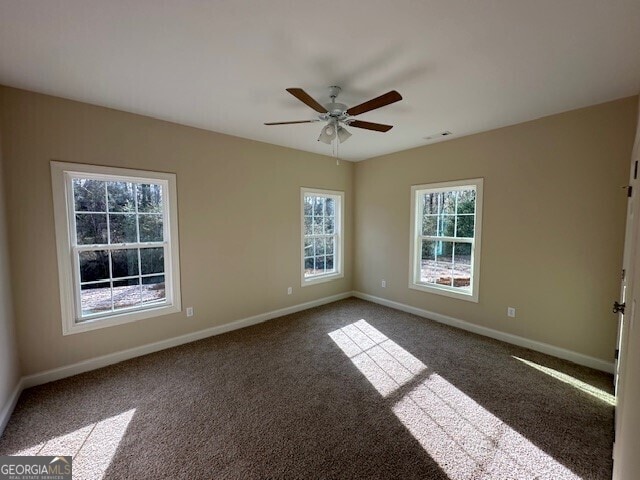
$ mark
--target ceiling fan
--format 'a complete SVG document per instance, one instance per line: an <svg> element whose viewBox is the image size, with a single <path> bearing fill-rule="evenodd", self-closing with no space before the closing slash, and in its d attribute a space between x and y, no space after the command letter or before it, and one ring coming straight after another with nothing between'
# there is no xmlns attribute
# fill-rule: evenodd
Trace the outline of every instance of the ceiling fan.
<svg viewBox="0 0 640 480"><path fill-rule="evenodd" d="M342 89L337 86L330 86L329 95L332 101L324 106L319 103L301 88L286 88L287 92L319 113L316 119L295 121L265 123L265 125L280 125L323 122L327 122L320 134L318 140L330 145L337 136L340 143L345 141L352 135L343 126L348 126L381 132L388 132L394 126L358 120L352 117L402 100L402 96L394 90L353 107L348 108L345 104L337 103L336 99Z"/></svg>

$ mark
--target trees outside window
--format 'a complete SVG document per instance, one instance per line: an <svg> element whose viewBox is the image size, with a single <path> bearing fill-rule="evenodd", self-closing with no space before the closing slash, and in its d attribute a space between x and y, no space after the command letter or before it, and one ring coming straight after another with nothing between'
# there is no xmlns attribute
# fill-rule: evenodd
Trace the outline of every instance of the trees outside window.
<svg viewBox="0 0 640 480"><path fill-rule="evenodd" d="M478 297L478 281L480 250L480 236L482 197L482 179L412 186L412 212L410 288L476 301Z"/></svg>
<svg viewBox="0 0 640 480"><path fill-rule="evenodd" d="M343 276L342 266L343 262L343 192L316 190L304 188L301 190L302 257L302 286L334 279Z"/></svg>
<svg viewBox="0 0 640 480"><path fill-rule="evenodd" d="M56 214L56 227L63 312L63 324L66 334L173 312L179 310L177 223L175 204L175 175L52 162L52 176Z"/></svg>

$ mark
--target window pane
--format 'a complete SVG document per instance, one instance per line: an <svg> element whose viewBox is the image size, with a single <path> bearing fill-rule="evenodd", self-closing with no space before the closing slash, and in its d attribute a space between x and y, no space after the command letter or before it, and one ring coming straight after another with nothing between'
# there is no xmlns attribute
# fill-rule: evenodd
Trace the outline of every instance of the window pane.
<svg viewBox="0 0 640 480"><path fill-rule="evenodd" d="M318 256L319 255L324 255L325 251L325 240L322 238L316 238L314 244L315 242L315 248L314 255Z"/></svg>
<svg viewBox="0 0 640 480"><path fill-rule="evenodd" d="M305 259L305 277L324 274L325 272L325 256L316 256L312 258Z"/></svg>
<svg viewBox="0 0 640 480"><path fill-rule="evenodd" d="M333 254L334 252L335 241L335 237L331 237L326 239L325 249L325 253L328 254Z"/></svg>
<svg viewBox="0 0 640 480"><path fill-rule="evenodd" d="M133 307L142 304L141 295L140 278L134 278L136 279L119 280L113 282L113 296L114 308L115 310Z"/></svg>
<svg viewBox="0 0 640 480"><path fill-rule="evenodd" d="M133 243L137 242L136 224L135 220L137 215L133 214L121 214L123 215L109 214L110 232L110 244L127 243Z"/></svg>
<svg viewBox="0 0 640 480"><path fill-rule="evenodd" d="M164 300L166 298L165 291L165 278L163 274L162 276L144 277L142 279L142 301L145 303Z"/></svg>
<svg viewBox="0 0 640 480"><path fill-rule="evenodd" d="M420 259L420 282L427 283L435 283L435 279L432 274L432 272L435 262L436 257L435 250L437 242L425 240L422 241Z"/></svg>
<svg viewBox="0 0 640 480"><path fill-rule="evenodd" d="M438 228L438 217L434 215L423 216L423 222L422 235L437 236Z"/></svg>
<svg viewBox="0 0 640 480"><path fill-rule="evenodd" d="M85 285L81 286L81 307L82 315L84 316L97 313L111 311L111 288L109 282L102 283Z"/></svg>
<svg viewBox="0 0 640 480"><path fill-rule="evenodd" d="M423 207L423 215L436 214L438 213L438 195L434 193L424 194L422 199Z"/></svg>
<svg viewBox="0 0 640 480"><path fill-rule="evenodd" d="M456 196L457 192L452 191L450 192L443 192L439 194L441 197L441 212L445 214L456 214Z"/></svg>
<svg viewBox="0 0 640 480"><path fill-rule="evenodd" d="M138 204L138 212L146 212L161 213L163 209L162 186L155 184L137 184Z"/></svg>
<svg viewBox="0 0 640 480"><path fill-rule="evenodd" d="M424 240L422 244L420 282L427 283L452 286L452 264L453 242L435 241Z"/></svg>
<svg viewBox="0 0 640 480"><path fill-rule="evenodd" d="M473 190L465 190L458 192L458 201L457 214L474 213L475 211L476 191L472 189Z"/></svg>
<svg viewBox="0 0 640 480"><path fill-rule="evenodd" d="M319 217L314 217L313 220L313 234L317 234L320 235L324 233L323 228L324 223L323 221L323 217L321 216Z"/></svg>
<svg viewBox="0 0 640 480"><path fill-rule="evenodd" d="M141 266L142 274L164 273L164 248L144 248L140 250L141 256Z"/></svg>
<svg viewBox="0 0 640 480"><path fill-rule="evenodd" d="M455 256L454 254L453 273L453 287L469 290L471 285L471 249L472 245L469 243L464 243L456 242L454 248Z"/></svg>
<svg viewBox="0 0 640 480"><path fill-rule="evenodd" d="M75 211L106 212L106 201L105 182L103 181L88 179L77 179L73 179L73 190Z"/></svg>
<svg viewBox="0 0 640 480"><path fill-rule="evenodd" d="M310 258L305 258L305 267L304 265L305 272L305 276L308 276L312 274L314 267L314 258L312 257L308 257Z"/></svg>
<svg viewBox="0 0 640 480"><path fill-rule="evenodd" d="M125 182L108 182L107 185L108 200L109 212L135 212L135 186L133 183Z"/></svg>
<svg viewBox="0 0 640 480"><path fill-rule="evenodd" d="M432 236L446 236L453 237L455 232L455 216L442 214L437 216L433 215L423 217L423 221L422 234Z"/></svg>
<svg viewBox="0 0 640 480"><path fill-rule="evenodd" d="M335 200L332 198L326 198L325 203L325 215L330 216L334 216L335 214Z"/></svg>
<svg viewBox="0 0 640 480"><path fill-rule="evenodd" d="M334 267L333 258L335 258L331 255L327 255L326 258L326 263L325 263L327 272L328 271L333 271Z"/></svg>
<svg viewBox="0 0 640 480"><path fill-rule="evenodd" d="M306 238L304 241L304 255L305 257L309 257L313 256L313 247L314 243L313 239Z"/></svg>
<svg viewBox="0 0 640 480"><path fill-rule="evenodd" d="M440 227L439 236L444 236L453 237L455 234L455 216L451 215L441 215L439 218L440 223Z"/></svg>
<svg viewBox="0 0 640 480"><path fill-rule="evenodd" d="M163 241L163 219L162 215L139 215L140 241L143 242L150 242Z"/></svg>
<svg viewBox="0 0 640 480"><path fill-rule="evenodd" d="M309 235L313 233L312 226L313 222L312 221L312 217L310 216L305 216L304 219L304 235Z"/></svg>
<svg viewBox="0 0 640 480"><path fill-rule="evenodd" d="M327 234L333 234L334 232L334 218L332 217L324 217L324 233Z"/></svg>
<svg viewBox="0 0 640 480"><path fill-rule="evenodd" d="M474 215L458 215L457 218L456 233L456 237L467 238L474 238Z"/></svg>
<svg viewBox="0 0 640 480"><path fill-rule="evenodd" d="M313 197L305 196L304 199L304 215L307 216L311 216L313 212L313 207L312 209L313 201Z"/></svg>
<svg viewBox="0 0 640 480"><path fill-rule="evenodd" d="M76 214L76 221L77 245L103 244L108 243L107 238L107 227L106 214Z"/></svg>
<svg viewBox="0 0 640 480"><path fill-rule="evenodd" d="M97 250L95 251L89 251L79 252L80 274L81 282L88 282L106 279L109 280L109 256L107 251L103 250Z"/></svg>
<svg viewBox="0 0 640 480"><path fill-rule="evenodd" d="M313 197L314 199L314 213L312 213L316 216L322 216L324 211L324 198L320 197Z"/></svg>
<svg viewBox="0 0 640 480"><path fill-rule="evenodd" d="M138 249L124 249L122 250L114 250L111 252L112 262L112 274L113 278L133 276L139 275Z"/></svg>
<svg viewBox="0 0 640 480"><path fill-rule="evenodd" d="M421 258L426 261L435 261L436 256L435 249L437 243L439 242L428 240L424 240L422 243L421 254Z"/></svg>

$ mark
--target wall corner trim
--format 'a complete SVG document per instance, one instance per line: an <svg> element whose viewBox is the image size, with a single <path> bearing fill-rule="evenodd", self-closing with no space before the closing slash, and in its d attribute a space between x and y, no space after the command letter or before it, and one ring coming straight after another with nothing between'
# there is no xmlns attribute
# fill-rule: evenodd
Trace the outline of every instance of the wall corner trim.
<svg viewBox="0 0 640 480"><path fill-rule="evenodd" d="M353 296L365 300L419 316L444 324L474 333L526 348L573 362L580 365L609 373L614 373L614 364L600 359L555 346L478 325L459 319L397 302L357 291L353 291Z"/></svg>
<svg viewBox="0 0 640 480"><path fill-rule="evenodd" d="M22 378L22 388L25 389L107 366L137 357L228 332L260 323L276 318L351 297L353 292L349 291L338 294L264 313L242 319L164 340L105 355L57 368L26 376Z"/></svg>
<svg viewBox="0 0 640 480"><path fill-rule="evenodd" d="M13 412L17 403L21 393L24 388L23 383L24 383L22 377L17 383L11 395L5 404L0 411L0 437L2 435L11 415Z"/></svg>

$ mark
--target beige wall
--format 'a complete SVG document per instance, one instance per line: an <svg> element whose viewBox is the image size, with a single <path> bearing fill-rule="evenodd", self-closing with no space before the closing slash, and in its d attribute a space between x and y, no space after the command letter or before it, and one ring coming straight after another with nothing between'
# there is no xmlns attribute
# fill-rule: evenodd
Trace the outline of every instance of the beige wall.
<svg viewBox="0 0 640 480"><path fill-rule="evenodd" d="M0 86L0 117L6 166L7 201L10 213L9 230L18 343L24 376L109 353L173 337L231 321L352 290L352 207L353 165L347 161L338 166L331 158L182 126L103 108ZM196 316L173 315L62 337L49 160L65 161L171 172L177 173L183 307L194 306ZM300 288L300 250L299 189L304 186L346 191L346 263L344 279ZM293 296L285 294L288 286L293 286Z"/></svg>
<svg viewBox="0 0 640 480"><path fill-rule="evenodd" d="M254 315L355 289L364 292L611 361L616 327L609 305L617 297L627 197L620 187L626 183L637 112L635 97L361 162L337 166L331 158L168 123L140 116L0 86L0 126L5 162L5 178L14 305L23 376ZM49 162L54 160L177 172L183 307L194 306L196 316L172 315L70 336L62 337ZM479 304L408 289L409 203L410 185L476 177L485 178L483 236ZM299 287L299 190L300 185L346 191L346 274L344 279L303 288ZM517 319L506 317L506 306L517 307ZM288 285L294 288L293 296L285 295ZM380 279L387 280L387 289L380 288Z"/></svg>
<svg viewBox="0 0 640 480"><path fill-rule="evenodd" d="M627 183L637 115L637 98L633 97L479 134L372 159L355 164L355 290L457 318L608 361L613 361L617 318L611 314L611 303L618 298L627 197L621 186ZM479 304L408 289L410 185L477 177L484 177L484 200ZM517 319L507 318L507 306L517 307ZM381 279L387 280L387 289L381 288Z"/></svg>
<svg viewBox="0 0 640 480"><path fill-rule="evenodd" d="M7 406L20 378L17 348L14 330L14 321L10 286L9 255L7 246L5 196L2 180L3 174L3 156L0 148L0 412ZM2 425L0 424L0 435L2 430ZM4 419L0 418L0 422Z"/></svg>

